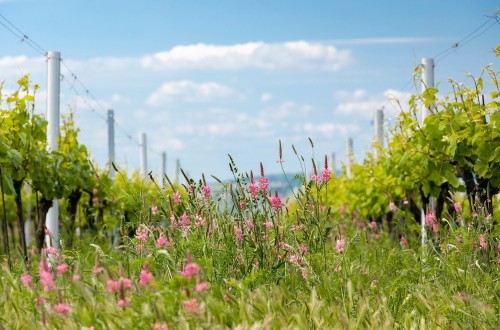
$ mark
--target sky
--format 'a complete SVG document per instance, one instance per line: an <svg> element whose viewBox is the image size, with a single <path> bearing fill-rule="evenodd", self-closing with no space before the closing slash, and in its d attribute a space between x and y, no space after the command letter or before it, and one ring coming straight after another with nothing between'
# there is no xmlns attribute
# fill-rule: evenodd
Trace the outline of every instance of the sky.
<svg viewBox="0 0 500 330"><path fill-rule="evenodd" d="M319 162L335 153L335 166L338 170L346 161L346 138L353 138L356 163L361 161L372 148L374 112L384 107L386 134L399 110L391 100L398 98L403 106L420 85L412 80L413 69L424 58L435 58L435 80L441 93L446 94L449 79L469 83L467 75L480 76L482 68L491 63L496 71L500 70L500 60L491 52L500 42L500 25L494 17L500 7L498 1L475 0L353 1L321 0L183 1L49 0L0 0L0 79L5 93L15 89L17 79L29 72L31 81L42 86L37 95L36 112L46 114L47 65L45 51L61 52L61 113L73 111L80 134L80 141L88 146L93 160L103 169L108 159L106 111L113 108L116 122L115 141L116 163L130 172L139 168L139 136L146 132L148 151L148 170L158 175L161 170L161 152L167 153L167 174L174 178L177 158L185 171L194 178L213 175L223 179L231 178L228 155L232 156L240 171L258 173L261 161L267 174L280 173L282 165L286 172L299 172L301 167L292 145L310 166L311 157ZM279 140L283 146L283 163L277 163Z"/></svg>

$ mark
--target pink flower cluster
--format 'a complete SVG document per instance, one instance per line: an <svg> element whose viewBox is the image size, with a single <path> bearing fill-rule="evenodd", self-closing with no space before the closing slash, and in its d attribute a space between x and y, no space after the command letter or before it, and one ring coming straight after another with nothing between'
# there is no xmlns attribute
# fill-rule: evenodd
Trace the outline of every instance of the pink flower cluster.
<svg viewBox="0 0 500 330"><path fill-rule="evenodd" d="M141 242L145 243L147 240L149 236L149 234L146 227L143 225L139 225L139 226L136 231L136 235L135 237Z"/></svg>
<svg viewBox="0 0 500 330"><path fill-rule="evenodd" d="M258 193L258 189L259 189L257 185L258 184L256 184L252 182L252 183L249 184L248 189L250 192L252 198L254 198L256 197Z"/></svg>
<svg viewBox="0 0 500 330"><path fill-rule="evenodd" d="M240 243L243 242L243 233L241 227L239 225L235 225L234 227L235 235L236 240Z"/></svg>
<svg viewBox="0 0 500 330"><path fill-rule="evenodd" d="M176 192L174 192L172 196L173 200L173 201L175 204L179 204L181 203L181 199L180 194L177 190Z"/></svg>
<svg viewBox="0 0 500 330"><path fill-rule="evenodd" d="M159 237L156 241L157 248L159 249L166 248L170 247L173 243L173 241L171 237L167 240L162 232Z"/></svg>
<svg viewBox="0 0 500 330"><path fill-rule="evenodd" d="M210 198L211 193L211 189L210 187L205 185L202 189L203 190L204 198L207 200L211 199Z"/></svg>
<svg viewBox="0 0 500 330"><path fill-rule="evenodd" d="M437 221L436 222L436 217L434 213L430 212L425 215L425 221L428 226L432 227L432 231L435 233L437 233L439 231L439 227Z"/></svg>
<svg viewBox="0 0 500 330"><path fill-rule="evenodd" d="M264 177L260 177L262 178L259 178L259 189L262 191L266 191L269 186L269 183L268 178Z"/></svg>
<svg viewBox="0 0 500 330"><path fill-rule="evenodd" d="M199 273L199 265L193 262L188 262L185 267L184 271L181 274L189 280L193 277L198 275Z"/></svg>
<svg viewBox="0 0 500 330"><path fill-rule="evenodd" d="M282 206L282 202L277 192L276 191L275 196L269 198L271 203L272 208L276 211L278 211L280 210Z"/></svg>
<svg viewBox="0 0 500 330"><path fill-rule="evenodd" d="M341 237L336 241L336 252L339 253L343 252L345 248L346 244L345 238L343 236L339 236Z"/></svg>
<svg viewBox="0 0 500 330"><path fill-rule="evenodd" d="M45 261L40 261L39 266L39 270L38 270L40 278L40 280L44 288L44 291L48 292L50 289L54 287L54 275L50 270L47 262Z"/></svg>

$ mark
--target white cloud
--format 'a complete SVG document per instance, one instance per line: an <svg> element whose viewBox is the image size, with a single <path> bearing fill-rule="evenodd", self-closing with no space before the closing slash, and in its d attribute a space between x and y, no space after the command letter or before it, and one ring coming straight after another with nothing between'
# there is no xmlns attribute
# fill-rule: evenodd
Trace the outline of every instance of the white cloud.
<svg viewBox="0 0 500 330"><path fill-rule="evenodd" d="M234 93L231 88L214 82L200 83L193 82L193 81L184 80L182 81L176 81L164 83L154 92L150 95L146 102L148 105L157 106L174 102L183 102L192 103L207 102L225 99L233 95Z"/></svg>
<svg viewBox="0 0 500 330"><path fill-rule="evenodd" d="M335 71L351 63L351 54L349 50L339 50L334 46L318 42L294 41L293 42L275 43L253 42L231 45L215 45L199 43L194 45L176 46L170 50L143 57L140 63L143 67L154 70L201 69L233 70L250 68L271 70L276 69L310 69Z"/></svg>
<svg viewBox="0 0 500 330"><path fill-rule="evenodd" d="M339 91L335 93L336 98L341 101L336 110L337 114L349 116L370 116L374 114L374 111L383 107L386 114L386 116L393 116L398 114L401 110L406 111L408 110L408 101L411 97L411 93L390 89L385 91L381 94L370 95L364 90L360 89L352 92L344 91Z"/></svg>
<svg viewBox="0 0 500 330"><path fill-rule="evenodd" d="M362 38L344 39L332 40L331 43L338 45L369 45L392 44L398 44L419 43L423 43L434 42L439 41L435 38L421 37L380 37L378 38Z"/></svg>
<svg viewBox="0 0 500 330"><path fill-rule="evenodd" d="M349 133L357 132L359 130L359 126L348 124L342 124L332 123L326 122L328 123L314 124L310 123L306 123L301 127L298 128L309 134L320 134L328 138L333 138L334 136L341 135L345 136Z"/></svg>
<svg viewBox="0 0 500 330"><path fill-rule="evenodd" d="M271 93L265 92L266 93L262 93L260 98L262 102L266 102L272 99L273 97Z"/></svg>

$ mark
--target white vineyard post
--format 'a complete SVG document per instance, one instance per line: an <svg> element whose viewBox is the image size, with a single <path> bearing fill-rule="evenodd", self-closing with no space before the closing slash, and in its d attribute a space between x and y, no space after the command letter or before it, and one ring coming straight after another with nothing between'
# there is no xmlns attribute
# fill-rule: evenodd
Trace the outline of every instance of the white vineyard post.
<svg viewBox="0 0 500 330"><path fill-rule="evenodd" d="M162 152L162 164L160 178L160 182L162 182L162 186L165 187L166 185L165 179L166 171L166 165L167 157L166 152Z"/></svg>
<svg viewBox="0 0 500 330"><path fill-rule="evenodd" d="M58 144L60 124L60 52L48 52L47 56L48 66L47 99L47 119L48 123L47 128L48 151L58 151ZM47 245L55 248L59 248L59 201L54 198L53 204L47 213L46 224L47 229L52 233L52 239L46 235L46 241Z"/></svg>
<svg viewBox="0 0 500 330"><path fill-rule="evenodd" d="M146 133L142 132L140 136L140 142L139 146L140 152L140 173L144 178L147 174L147 150Z"/></svg>
<svg viewBox="0 0 500 330"><path fill-rule="evenodd" d="M352 176L352 168L354 160L353 144L353 140L352 138L348 138L347 141L347 154L346 152L347 160L346 173L348 178L350 179Z"/></svg>
<svg viewBox="0 0 500 330"><path fill-rule="evenodd" d="M376 111L375 115L374 128L375 132L374 143L374 152L375 160L378 160L380 156L380 153L384 146L384 129L383 125L384 117L383 108Z"/></svg>
<svg viewBox="0 0 500 330"><path fill-rule="evenodd" d="M108 153L109 171L109 176L113 179L115 175L115 171L112 164L113 163L115 162L115 149L114 128L114 110L110 109L109 109L107 113L108 135Z"/></svg>
<svg viewBox="0 0 500 330"><path fill-rule="evenodd" d="M434 62L433 58L424 58L421 60L422 70L422 95L427 88L434 88ZM425 214L426 210L421 205L421 245L425 254L425 246L427 238L425 226ZM423 104L421 110L421 123L423 127L425 118L431 114L430 109ZM434 203L431 197L431 207Z"/></svg>

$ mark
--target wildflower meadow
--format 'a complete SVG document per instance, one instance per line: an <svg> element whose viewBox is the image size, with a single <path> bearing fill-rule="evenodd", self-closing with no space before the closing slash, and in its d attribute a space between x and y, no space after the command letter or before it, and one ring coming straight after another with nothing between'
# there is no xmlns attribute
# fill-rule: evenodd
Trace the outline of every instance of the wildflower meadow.
<svg viewBox="0 0 500 330"><path fill-rule="evenodd" d="M500 210L498 196L500 185L500 101L499 72L488 66L476 77L470 76L467 84L449 83L451 93L442 95L432 87L423 94L416 93L391 130L389 145L350 169L351 174L333 171L326 157L314 155L314 140L304 154L276 140L276 158L281 165L283 180L291 185L286 195L272 190L267 172L258 159L254 169L239 170L236 159L228 157L230 179L224 180L208 175L193 179L183 172L178 181L165 176L160 180L130 172L113 163L103 170L93 163L86 147L78 143L78 131L71 115L63 118L59 152L46 151L45 120L33 111L36 88L26 75L19 80L19 89L10 94L1 93L0 158L2 197L0 275L0 329L369 329L500 328ZM60 241L55 245L44 223L53 199L60 199ZM32 207L34 241L25 241L25 209ZM415 116L422 104L432 106L432 113L422 125ZM289 175L285 164L299 162L303 172ZM481 97L485 84L490 90L488 103ZM419 81L420 73L417 67L414 80Z"/></svg>

